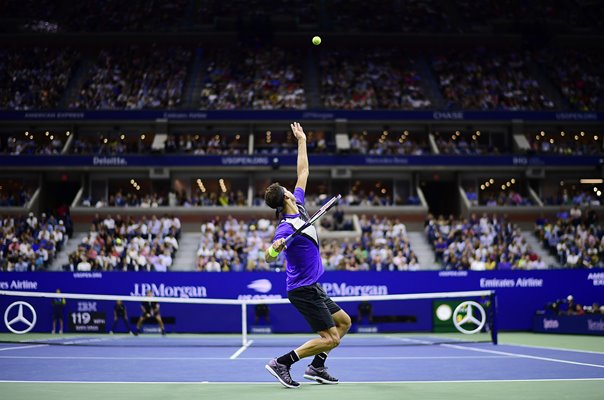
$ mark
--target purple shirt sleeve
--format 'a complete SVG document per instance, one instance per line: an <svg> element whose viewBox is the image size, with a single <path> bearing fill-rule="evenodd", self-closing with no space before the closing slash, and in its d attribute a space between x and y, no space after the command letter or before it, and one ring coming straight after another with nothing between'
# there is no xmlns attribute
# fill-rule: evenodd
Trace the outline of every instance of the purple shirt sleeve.
<svg viewBox="0 0 604 400"><path fill-rule="evenodd" d="M297 202L303 205L305 204L305 198L304 200L305 193L303 189L298 187L296 187L293 193L295 198Z"/></svg>
<svg viewBox="0 0 604 400"><path fill-rule="evenodd" d="M290 225L286 223L281 223L277 228L274 235L273 240L273 242L279 239L288 237L288 236L294 232L294 230L291 225Z"/></svg>

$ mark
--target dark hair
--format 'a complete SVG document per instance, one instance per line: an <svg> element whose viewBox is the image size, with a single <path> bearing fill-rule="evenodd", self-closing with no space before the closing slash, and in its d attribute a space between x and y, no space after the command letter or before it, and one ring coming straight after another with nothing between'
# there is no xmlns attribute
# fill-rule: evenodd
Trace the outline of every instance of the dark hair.
<svg viewBox="0 0 604 400"><path fill-rule="evenodd" d="M276 217L278 218L280 213L283 211L285 197L285 193L283 187L277 182L276 182L267 187L265 194L265 203L271 208L276 209Z"/></svg>

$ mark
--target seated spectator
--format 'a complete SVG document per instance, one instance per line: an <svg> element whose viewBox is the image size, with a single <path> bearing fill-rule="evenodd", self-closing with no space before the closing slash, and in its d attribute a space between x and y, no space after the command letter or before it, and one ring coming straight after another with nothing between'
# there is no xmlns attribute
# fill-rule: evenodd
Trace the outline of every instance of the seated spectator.
<svg viewBox="0 0 604 400"><path fill-rule="evenodd" d="M431 102L425 95L421 85L421 77L417 71L414 60L407 56L403 57L398 49L389 50L381 49L362 49L363 57L358 57L359 50L351 51L340 50L327 53L320 62L321 72L321 95L324 106L331 109L365 110L384 109L401 109L410 110L430 108Z"/></svg>
<svg viewBox="0 0 604 400"><path fill-rule="evenodd" d="M445 269L458 270L465 270L469 269L482 270L497 268L503 270L516 269L543 268L538 255L531 249L522 235L520 229L500 217L484 215L480 218L473 214L469 219L460 219L429 216L425 229L428 239L435 249L438 244L438 258L442 253L442 263Z"/></svg>
<svg viewBox="0 0 604 400"><path fill-rule="evenodd" d="M45 134L38 133L34 134L27 131L25 136L9 136L4 144L4 138L0 137L0 151L3 153L13 155L59 155L65 144L62 139L63 135L58 133L49 134L48 130Z"/></svg>
<svg viewBox="0 0 604 400"><path fill-rule="evenodd" d="M70 48L59 49L55 48L33 47L19 47L18 51L6 48L0 52L0 76L2 80L0 95L0 108L15 110L29 110L54 109L58 107L74 67L79 58L79 54Z"/></svg>
<svg viewBox="0 0 604 400"><path fill-rule="evenodd" d="M557 257L559 263L563 266L569 268L601 268L604 264L604 231L596 220L592 220L589 213L585 214L581 213L578 219L571 219L564 217L557 216L555 219L543 221L543 224L535 226L535 233L549 251Z"/></svg>
<svg viewBox="0 0 604 400"><path fill-rule="evenodd" d="M76 101L70 104L70 108L95 110L122 109L130 110L137 109L170 109L179 106L182 100L182 93L187 70L187 66L191 57L191 51L181 47L163 48L153 45L142 48L133 46L123 49L115 48L102 50L88 79L84 84Z"/></svg>
<svg viewBox="0 0 604 400"><path fill-rule="evenodd" d="M68 220L67 216L59 221L54 215L43 213L37 216L33 213L29 213L28 217L0 216L0 264L0 268L7 271L43 271L47 269L56 255L62 248L68 237L64 221Z"/></svg>
<svg viewBox="0 0 604 400"><path fill-rule="evenodd" d="M604 75L601 70L601 66L604 59L600 53L584 51L575 48L562 50L548 49L537 53L537 60L548 75L575 111L595 111L602 110L604 103ZM558 60L564 60L563 64Z"/></svg>
<svg viewBox="0 0 604 400"><path fill-rule="evenodd" d="M219 109L223 110L238 109L253 109L260 110L283 109L306 109L306 102L302 74L299 62L301 58L299 54L279 48L225 48L205 53L208 63L201 93L200 109Z"/></svg>
<svg viewBox="0 0 604 400"><path fill-rule="evenodd" d="M165 216L158 218L154 215L149 219L143 217L139 220L130 217L126 221L119 215L114 218L110 215L103 219L99 217L95 219L88 234L83 238L76 251L70 254L69 263L62 267L66 270L73 270L74 262L76 271L82 268L95 271L168 271L172 265L174 256L178 248L177 238L180 233L180 220L175 217Z"/></svg>
<svg viewBox="0 0 604 400"><path fill-rule="evenodd" d="M401 2L389 0L375 3L369 10L366 3L358 0L333 0L325 5L332 18L337 31L388 32L450 32L456 29L452 25L452 19L450 14L443 5L436 1L429 0Z"/></svg>
<svg viewBox="0 0 604 400"><path fill-rule="evenodd" d="M601 143L601 137L597 133L581 131L577 132L569 132L564 130L556 133L542 131L537 135L529 134L525 135L529 141L530 149L529 153L535 154L554 155L577 156L598 155L603 153L603 149Z"/></svg>
<svg viewBox="0 0 604 400"><path fill-rule="evenodd" d="M453 109L476 110L546 110L553 109L555 105L542 91L537 80L532 76L527 64L530 59L530 54L521 54L511 51L506 52L500 51L496 53L482 48L472 52L465 52L457 50L446 55L442 54L432 58L432 67L437 79L443 96L448 103L448 108Z"/></svg>

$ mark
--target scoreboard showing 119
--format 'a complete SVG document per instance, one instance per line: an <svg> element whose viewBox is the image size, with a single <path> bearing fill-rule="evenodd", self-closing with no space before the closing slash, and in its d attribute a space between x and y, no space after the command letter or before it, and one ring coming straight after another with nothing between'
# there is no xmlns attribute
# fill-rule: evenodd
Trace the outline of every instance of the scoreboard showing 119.
<svg viewBox="0 0 604 400"><path fill-rule="evenodd" d="M106 323L106 313L97 310L97 303L94 301L85 302L84 300L77 303L77 311L69 313L69 323L70 331L75 332L104 332Z"/></svg>

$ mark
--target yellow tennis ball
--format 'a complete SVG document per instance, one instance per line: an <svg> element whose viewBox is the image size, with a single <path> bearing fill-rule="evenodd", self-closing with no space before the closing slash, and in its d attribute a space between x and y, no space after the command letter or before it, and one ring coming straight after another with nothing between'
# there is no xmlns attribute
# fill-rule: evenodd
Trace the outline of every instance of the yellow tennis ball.
<svg viewBox="0 0 604 400"><path fill-rule="evenodd" d="M314 36L312 39L312 43L315 45L320 45L321 41L321 38L318 36Z"/></svg>

